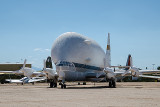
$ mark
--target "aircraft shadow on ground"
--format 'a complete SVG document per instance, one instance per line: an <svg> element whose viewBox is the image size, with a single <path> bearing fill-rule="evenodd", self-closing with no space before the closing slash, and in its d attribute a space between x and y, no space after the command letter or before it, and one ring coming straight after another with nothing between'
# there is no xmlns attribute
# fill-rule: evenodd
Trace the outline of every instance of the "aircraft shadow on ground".
<svg viewBox="0 0 160 107"><path fill-rule="evenodd" d="M66 89L97 89L110 88L109 86L99 86L93 85L94 86L89 86L83 85L85 86L74 84L70 85L67 85ZM58 89L62 89L59 87L61 87L59 84ZM49 88L51 87L46 87Z"/></svg>
<svg viewBox="0 0 160 107"><path fill-rule="evenodd" d="M65 89L97 89L110 88L109 86L95 86L91 87L68 87ZM58 89L61 89L59 86ZM46 87L49 88L51 87ZM54 88L53 87L53 89L54 89Z"/></svg>
<svg viewBox="0 0 160 107"><path fill-rule="evenodd" d="M91 86L89 87L68 87L65 89L95 89L106 88L110 88L107 86Z"/></svg>

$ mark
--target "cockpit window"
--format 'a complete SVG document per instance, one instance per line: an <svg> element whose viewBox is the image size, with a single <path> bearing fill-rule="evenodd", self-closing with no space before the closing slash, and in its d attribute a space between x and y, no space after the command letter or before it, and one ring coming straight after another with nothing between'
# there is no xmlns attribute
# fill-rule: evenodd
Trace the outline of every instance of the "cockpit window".
<svg viewBox="0 0 160 107"><path fill-rule="evenodd" d="M74 64L70 62L64 61L58 61L56 64L56 66L67 66L74 67Z"/></svg>

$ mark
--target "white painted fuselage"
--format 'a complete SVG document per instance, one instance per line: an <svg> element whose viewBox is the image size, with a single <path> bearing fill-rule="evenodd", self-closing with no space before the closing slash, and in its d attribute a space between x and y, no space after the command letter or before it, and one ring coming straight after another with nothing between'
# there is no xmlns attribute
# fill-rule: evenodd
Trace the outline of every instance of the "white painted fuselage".
<svg viewBox="0 0 160 107"><path fill-rule="evenodd" d="M54 63L56 66L56 71L58 72L59 76L60 79L64 79L67 81L98 81L102 79L102 78L99 77L105 77L105 73L103 71L106 61L106 55L104 51L95 41L88 38L82 35L72 32L67 32L58 37L55 41L52 47L51 54L52 59Z"/></svg>

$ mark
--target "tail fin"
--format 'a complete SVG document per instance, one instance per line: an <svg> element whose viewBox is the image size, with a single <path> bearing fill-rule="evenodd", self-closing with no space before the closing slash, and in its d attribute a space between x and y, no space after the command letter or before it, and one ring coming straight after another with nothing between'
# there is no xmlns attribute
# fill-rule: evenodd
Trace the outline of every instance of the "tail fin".
<svg viewBox="0 0 160 107"><path fill-rule="evenodd" d="M111 54L110 41L110 33L108 33L108 38L106 52L106 63L105 67L110 67L111 65L111 56L110 52Z"/></svg>
<svg viewBox="0 0 160 107"><path fill-rule="evenodd" d="M23 69L25 68L26 62L27 60L25 58L24 62L22 70Z"/></svg>
<svg viewBox="0 0 160 107"><path fill-rule="evenodd" d="M126 66L131 66L132 68L132 58L130 54L129 53L128 58L126 64Z"/></svg>
<svg viewBox="0 0 160 107"><path fill-rule="evenodd" d="M126 64L126 66L128 66L132 67L133 66L132 63L132 58L130 54L129 53L128 58ZM125 68L125 70L128 70L130 68Z"/></svg>

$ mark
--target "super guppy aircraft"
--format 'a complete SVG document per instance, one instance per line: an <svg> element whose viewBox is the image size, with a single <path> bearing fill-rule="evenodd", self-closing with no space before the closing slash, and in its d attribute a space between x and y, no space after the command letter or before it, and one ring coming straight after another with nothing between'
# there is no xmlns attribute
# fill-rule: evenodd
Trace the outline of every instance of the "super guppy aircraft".
<svg viewBox="0 0 160 107"><path fill-rule="evenodd" d="M54 42L51 51L51 56L52 60L56 66L56 72L52 69L44 68L44 72L46 72L48 77L51 81L50 83L50 87L57 87L57 81L60 81L61 88L66 88L66 86L65 82L68 81L92 81L96 82L97 81L108 80L109 82L109 87L116 87L116 80L117 76L124 76L129 73L130 74L134 74L132 75L139 76L139 71L137 68L130 66L123 66L129 69L123 72L114 72L114 71L111 67L110 46L110 34L108 34L108 41L107 45L106 54L104 51L95 41L89 38L77 33L73 32L68 32L59 36Z"/></svg>
<svg viewBox="0 0 160 107"><path fill-rule="evenodd" d="M51 53L51 57L53 61L56 66L56 70L59 76L58 80L63 82L62 83L61 87L64 88L66 87L65 82L66 81L99 81L103 79L104 79L105 75L106 75L104 71L103 73L103 69L107 66L107 60L106 55L102 48L93 40L77 33L73 32L67 32L58 37L55 41L52 47Z"/></svg>

